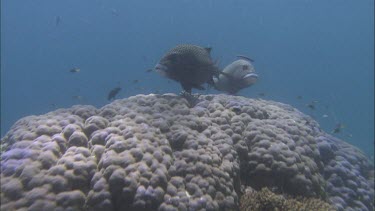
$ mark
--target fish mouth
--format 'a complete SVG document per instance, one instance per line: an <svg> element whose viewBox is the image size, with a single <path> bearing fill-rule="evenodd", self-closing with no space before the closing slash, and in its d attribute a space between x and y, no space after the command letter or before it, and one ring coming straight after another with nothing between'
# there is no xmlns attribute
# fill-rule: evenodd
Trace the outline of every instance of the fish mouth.
<svg viewBox="0 0 375 211"><path fill-rule="evenodd" d="M158 70L166 70L167 68L168 67L162 64L158 63L157 65L156 63L155 69Z"/></svg>
<svg viewBox="0 0 375 211"><path fill-rule="evenodd" d="M249 85L253 84L257 81L258 77L258 75L254 73L249 73L242 77L242 79L245 83Z"/></svg>
<svg viewBox="0 0 375 211"><path fill-rule="evenodd" d="M157 72L163 76L167 76L167 73L168 67L165 65L158 63L154 68L156 72Z"/></svg>

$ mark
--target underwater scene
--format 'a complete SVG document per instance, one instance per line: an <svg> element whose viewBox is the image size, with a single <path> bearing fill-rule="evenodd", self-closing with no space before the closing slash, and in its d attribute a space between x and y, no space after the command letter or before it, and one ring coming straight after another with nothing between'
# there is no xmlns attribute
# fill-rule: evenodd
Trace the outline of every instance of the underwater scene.
<svg viewBox="0 0 375 211"><path fill-rule="evenodd" d="M353 1L273 0L162 0L156 1L134 0L47 1L3 0L1 4L1 177L0 190L1 210L220 210L374 210L374 0Z"/></svg>

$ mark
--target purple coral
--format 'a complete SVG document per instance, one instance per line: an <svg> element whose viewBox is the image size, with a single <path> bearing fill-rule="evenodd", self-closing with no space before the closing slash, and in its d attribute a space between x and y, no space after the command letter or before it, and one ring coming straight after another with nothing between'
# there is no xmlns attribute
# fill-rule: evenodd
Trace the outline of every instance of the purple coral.
<svg viewBox="0 0 375 211"><path fill-rule="evenodd" d="M39 116L26 117L18 121L2 140L1 173L1 209L22 209L28 207L37 210L89 209L94 210L189 210L225 210L238 208L242 192L247 186L259 190L264 187L290 195L300 195L326 198L333 205L340 210L354 209L371 210L373 206L372 199L374 195L373 167L368 160L359 150L348 144L328 135L320 130L316 122L290 106L270 101L247 99L242 97L222 95L209 95L200 97L200 102L192 108L183 97L168 95L140 95L121 100L117 100L99 109L89 106L75 106L69 109L61 109Z"/></svg>

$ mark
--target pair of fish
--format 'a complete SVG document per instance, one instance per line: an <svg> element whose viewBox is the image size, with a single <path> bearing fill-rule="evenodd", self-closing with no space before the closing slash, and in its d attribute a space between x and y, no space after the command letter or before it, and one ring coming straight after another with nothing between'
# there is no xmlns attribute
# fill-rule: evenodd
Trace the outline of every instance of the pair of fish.
<svg viewBox="0 0 375 211"><path fill-rule="evenodd" d="M239 56L239 59L232 63L222 70L220 70L212 59L210 54L211 52L211 48L205 48L200 46L187 44L182 44L173 48L166 53L154 68L159 74L180 83L183 89L186 93L191 94L192 88L202 90L206 89L202 86L206 83L218 90L227 92L231 94L235 94L241 89L248 87L255 83L258 77L251 63L252 60L243 56Z"/></svg>

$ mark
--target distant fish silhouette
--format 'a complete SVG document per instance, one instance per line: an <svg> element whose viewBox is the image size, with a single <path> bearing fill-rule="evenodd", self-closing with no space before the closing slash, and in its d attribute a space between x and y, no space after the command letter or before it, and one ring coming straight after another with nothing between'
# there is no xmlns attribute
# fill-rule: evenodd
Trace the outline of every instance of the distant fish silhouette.
<svg viewBox="0 0 375 211"><path fill-rule="evenodd" d="M113 89L109 92L107 99L110 100L114 99L116 96L121 90L121 88L119 87L117 87Z"/></svg>
<svg viewBox="0 0 375 211"><path fill-rule="evenodd" d="M82 100L83 98L83 97L79 95L76 95L72 96L72 99L77 100Z"/></svg>
<svg viewBox="0 0 375 211"><path fill-rule="evenodd" d="M341 124L343 123L338 123L334 129L333 128L332 133L340 133L343 128L345 128L345 125Z"/></svg>
<svg viewBox="0 0 375 211"><path fill-rule="evenodd" d="M58 26L60 24L61 20L61 16L56 16L55 21L55 26Z"/></svg>
<svg viewBox="0 0 375 211"><path fill-rule="evenodd" d="M257 94L259 95L258 96L262 97L266 96L266 93L262 92Z"/></svg>
<svg viewBox="0 0 375 211"><path fill-rule="evenodd" d="M76 73L80 72L80 69L76 67L71 69L68 71L72 73Z"/></svg>
<svg viewBox="0 0 375 211"><path fill-rule="evenodd" d="M317 103L319 102L315 100L310 103L305 105L312 110L315 110L316 106L315 107L316 103Z"/></svg>
<svg viewBox="0 0 375 211"><path fill-rule="evenodd" d="M118 16L119 14L117 10L113 8L111 10L111 14L114 16Z"/></svg>
<svg viewBox="0 0 375 211"><path fill-rule="evenodd" d="M312 110L315 110L315 105L310 103L310 104L305 105Z"/></svg>

